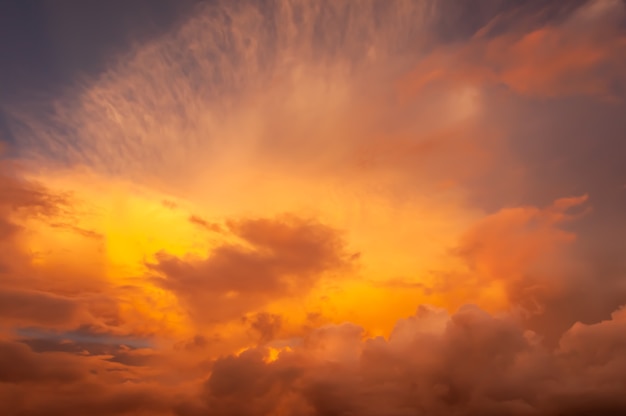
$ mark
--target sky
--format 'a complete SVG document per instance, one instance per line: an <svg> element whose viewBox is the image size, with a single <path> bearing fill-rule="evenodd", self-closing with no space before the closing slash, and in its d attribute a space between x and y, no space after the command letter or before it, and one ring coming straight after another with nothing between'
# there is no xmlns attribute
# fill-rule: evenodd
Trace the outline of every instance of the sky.
<svg viewBox="0 0 626 416"><path fill-rule="evenodd" d="M499 0L157 0L152 1L7 0L0 7L0 402L7 416L105 415L216 416L444 416L569 416L626 414L626 50L626 4L623 0L521 1Z"/></svg>

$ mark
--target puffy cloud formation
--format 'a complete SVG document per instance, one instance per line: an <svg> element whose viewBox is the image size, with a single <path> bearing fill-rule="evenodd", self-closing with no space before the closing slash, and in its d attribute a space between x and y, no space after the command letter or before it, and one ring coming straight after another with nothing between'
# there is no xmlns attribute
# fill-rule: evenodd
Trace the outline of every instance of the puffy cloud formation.
<svg viewBox="0 0 626 416"><path fill-rule="evenodd" d="M208 258L183 260L163 253L157 255L157 263L150 265L151 269L164 275L157 283L171 291L188 304L196 318L214 321L237 318L277 297L293 296L306 291L326 272L338 271L349 266L351 258L344 250L343 243L336 231L317 223L295 218L285 218L273 220L265 219L235 221L228 225L233 234L242 240L242 244L226 244L213 248ZM206 308L207 303L214 306L210 309Z"/></svg>
<svg viewBox="0 0 626 416"><path fill-rule="evenodd" d="M565 333L556 349L546 349L534 333L524 330L515 322L505 317L492 316L475 306L464 306L450 316L443 310L421 305L416 315L398 322L388 340L379 337L364 339L362 328L349 324L320 328L314 331L298 345L282 351L275 360L268 360L268 350L261 348L247 350L239 355L222 358L215 362L204 392L208 414L241 415L343 415L356 414L371 415L448 414L471 415L579 415L594 413L617 415L626 411L626 403L619 393L626 387L624 372L624 308L616 311L610 320L591 325L576 324Z"/></svg>
<svg viewBox="0 0 626 416"><path fill-rule="evenodd" d="M609 415L620 415L626 408L621 392L626 387L624 355L626 323L624 309L617 310L609 320L590 325L576 324L566 332L555 350L546 349L534 333L524 330L510 318L493 316L472 305L466 305L451 315L437 308L420 306L416 315L398 321L389 338L364 338L363 328L350 324L334 325L318 328L300 340L294 340L272 360L267 347L256 347L212 362L208 378L195 399L177 389L135 379L143 372L131 370L133 365L108 364L97 357L59 352L35 352L23 343L3 341L0 380L3 384L3 400L11 414L56 415L80 409L93 414L266 415L395 414L526 415L580 415L596 412ZM43 388L52 381L57 387Z"/></svg>

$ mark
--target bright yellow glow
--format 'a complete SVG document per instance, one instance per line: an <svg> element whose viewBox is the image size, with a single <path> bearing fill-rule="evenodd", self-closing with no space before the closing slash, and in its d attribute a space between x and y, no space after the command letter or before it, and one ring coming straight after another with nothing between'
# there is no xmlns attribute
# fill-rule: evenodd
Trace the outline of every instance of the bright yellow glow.
<svg viewBox="0 0 626 416"><path fill-rule="evenodd" d="M121 182L108 180L92 173L71 171L32 178L57 191L71 191L71 225L94 235L86 236L69 227L56 230L29 223L29 228L40 230L29 235L27 245L32 252L43 253L34 258L42 267L58 265L100 274L113 287L133 286L137 293L120 294L119 315L140 333L178 334L177 337L190 336L203 327L193 323L175 295L151 283L146 263L154 261L154 255L161 251L183 258L190 255L200 258L206 257L217 245L236 242L230 235L209 230L188 220L192 215L218 222L255 212L253 217L271 217L287 211L316 218L341 232L352 252L359 253L354 268L342 276L331 276L303 297L279 299L265 306L264 310L285 316L285 327L296 331L304 325L311 313L320 312L324 320L332 322L353 321L373 334L387 335L397 317L411 314L418 303L429 300L417 286L430 271L439 267L463 226L474 216L464 214L443 200L438 208L430 201L410 201L394 205L354 183L354 193L341 193L327 181L312 182L302 179L286 179L279 182L262 182L227 195L217 192L204 200L201 192L195 202ZM237 323L229 329L225 327L220 330L233 336L240 331ZM304 207L307 200L319 201L313 210ZM397 281L416 286L405 287L388 285Z"/></svg>

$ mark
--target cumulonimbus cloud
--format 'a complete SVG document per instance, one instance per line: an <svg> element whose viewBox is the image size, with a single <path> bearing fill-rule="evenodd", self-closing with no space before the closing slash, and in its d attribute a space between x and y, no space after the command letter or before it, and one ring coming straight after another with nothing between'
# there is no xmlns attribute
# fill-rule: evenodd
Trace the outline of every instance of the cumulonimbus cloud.
<svg viewBox="0 0 626 416"><path fill-rule="evenodd" d="M580 415L599 410L608 415L618 415L626 409L626 402L616 393L626 386L624 375L624 309L617 310L610 320L591 325L576 324L565 333L556 349L546 350L533 332L524 331L514 320L492 316L474 306L464 306L452 315L438 309L422 306L414 317L399 321L389 339L362 339L362 328L346 325L317 329L299 345L281 352L275 360L268 361L267 350L260 348L217 360L206 386L205 398L208 413L228 415L286 415L291 414L314 415L352 414L375 415L404 415L419 413L434 415L456 414L465 415L504 414L509 415Z"/></svg>
<svg viewBox="0 0 626 416"><path fill-rule="evenodd" d="M623 183L606 185L605 178L624 174L619 149L624 76L623 2L613 0L507 6L505 2L487 0L473 10L445 1L272 1L208 2L178 28L133 49L87 81L37 108L15 105L8 113L20 162L0 160L0 401L8 415L327 415L614 415L625 413L625 299L623 256ZM570 140L569 124L589 135ZM574 150L585 155L566 169ZM537 153L554 155L554 161L538 160Z"/></svg>

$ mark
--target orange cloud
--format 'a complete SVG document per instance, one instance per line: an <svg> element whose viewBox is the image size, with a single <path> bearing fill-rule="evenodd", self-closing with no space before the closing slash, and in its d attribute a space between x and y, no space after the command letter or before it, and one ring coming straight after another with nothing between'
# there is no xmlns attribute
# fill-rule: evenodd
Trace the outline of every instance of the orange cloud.
<svg viewBox="0 0 626 416"><path fill-rule="evenodd" d="M30 324L41 324L47 326L70 323L74 321L78 311L78 305L73 299L65 297L58 296L44 292L22 290L4 289L0 288L0 314L4 323L8 321L13 323Z"/></svg>
<svg viewBox="0 0 626 416"><path fill-rule="evenodd" d="M401 94L411 96L423 92L426 87L437 82L460 84L504 84L517 94L542 97L553 97L579 95L587 95L605 98L615 98L614 86L618 83L623 83L626 66L625 54L626 39L620 31L618 19L626 13L622 1L592 1L571 13L564 21L558 24L548 24L535 29L522 27L510 16L498 16L479 31L469 43L436 50L421 61L410 75L400 84ZM496 28L503 25L513 26L505 33L497 33Z"/></svg>
<svg viewBox="0 0 626 416"><path fill-rule="evenodd" d="M525 332L512 321L491 316L477 308L465 306L451 316L435 309L422 308L417 316L399 322L389 341L379 338L362 340L359 327L339 326L314 332L300 345L280 353L275 361L266 362L266 349L251 349L237 356L224 357L216 362L206 386L206 407L222 414L305 414L316 415L355 412L362 414L405 414L419 410L432 414L448 414L453 411L463 415L496 414L542 415L572 412L576 409L604 409L607 414L617 414L626 408L626 404L616 396L615 383L623 384L620 367L612 367L613 360L620 360L619 313L610 321L594 325L589 329L601 331L607 328L606 345L586 344L589 349L573 355L567 341L574 335L593 343L594 335L579 332L576 325L564 335L562 347L554 351L543 350L531 333ZM605 366L605 372L596 372L592 364Z"/></svg>
<svg viewBox="0 0 626 416"><path fill-rule="evenodd" d="M568 211L578 207L586 201L587 196L559 199L543 210L533 207L506 208L485 218L476 224L464 235L455 251L465 262L469 269L466 277L458 276L447 283L452 288L462 291L464 297L471 299L470 293L476 292L476 302L489 301L481 298L481 292L488 297L495 296L492 301L503 302L500 307L514 304L529 308L529 312L541 307L537 296L557 290L563 284L560 267L567 262L559 258L564 246L575 239L575 235L558 227L565 221L574 218Z"/></svg>
<svg viewBox="0 0 626 416"><path fill-rule="evenodd" d="M206 229L210 231L217 232L221 232L222 230L219 224L210 223L200 217L193 215L189 217L189 221Z"/></svg>
<svg viewBox="0 0 626 416"><path fill-rule="evenodd" d="M231 221L229 227L232 233L241 240L241 244L226 244L213 248L206 259L182 259L163 253L157 255L156 262L149 267L161 275L155 282L173 292L186 303L194 317L203 321L218 322L227 319L235 319L263 305L273 299L305 293L327 272L338 271L350 264L350 255L345 252L344 243L334 230L321 224L292 217L286 217L273 220L266 219Z"/></svg>

